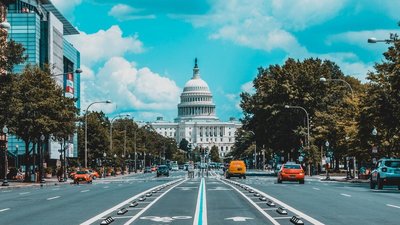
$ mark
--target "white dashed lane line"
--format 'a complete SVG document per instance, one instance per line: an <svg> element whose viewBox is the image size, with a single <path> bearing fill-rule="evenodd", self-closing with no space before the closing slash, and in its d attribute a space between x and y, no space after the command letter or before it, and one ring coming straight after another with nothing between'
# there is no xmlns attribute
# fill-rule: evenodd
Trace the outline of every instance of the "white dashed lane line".
<svg viewBox="0 0 400 225"><path fill-rule="evenodd" d="M104 189L110 188L109 187L109 186L105 186Z"/></svg>
<svg viewBox="0 0 400 225"><path fill-rule="evenodd" d="M23 192L18 194L22 195L25 195L31 193L29 192Z"/></svg>
<svg viewBox="0 0 400 225"><path fill-rule="evenodd" d="M47 200L52 200L60 198L62 196L54 196L56 197L47 198Z"/></svg>
<svg viewBox="0 0 400 225"><path fill-rule="evenodd" d="M317 188L313 187L315 188L312 189L319 191L321 189Z"/></svg>
<svg viewBox="0 0 400 225"><path fill-rule="evenodd" d="M91 190L83 190L80 192L84 193L85 192L89 192Z"/></svg>
<svg viewBox="0 0 400 225"><path fill-rule="evenodd" d="M347 194L341 193L340 195L347 197L351 197L352 196Z"/></svg>
<svg viewBox="0 0 400 225"><path fill-rule="evenodd" d="M386 204L386 206L400 209L400 206L388 204Z"/></svg>
<svg viewBox="0 0 400 225"><path fill-rule="evenodd" d="M0 212L4 212L5 211L10 210L10 208L6 208L4 209L0 209Z"/></svg>

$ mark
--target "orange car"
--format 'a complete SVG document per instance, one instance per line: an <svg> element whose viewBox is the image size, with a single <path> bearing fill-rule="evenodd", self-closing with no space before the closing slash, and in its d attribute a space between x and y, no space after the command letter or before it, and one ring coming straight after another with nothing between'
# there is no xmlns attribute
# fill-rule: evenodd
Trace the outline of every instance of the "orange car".
<svg viewBox="0 0 400 225"><path fill-rule="evenodd" d="M280 171L279 169L277 181L278 183L282 183L282 181L297 181L301 184L304 184L304 175L305 177L304 171L301 165L299 164L289 163L287 163L282 165Z"/></svg>
<svg viewBox="0 0 400 225"><path fill-rule="evenodd" d="M88 170L89 174L91 175L93 179L96 179L100 177L99 173L96 171L92 170Z"/></svg>
<svg viewBox="0 0 400 225"><path fill-rule="evenodd" d="M230 162L228 168L225 173L226 178L228 179L235 176L237 177L246 179L246 166L244 162L245 161L239 160L234 160Z"/></svg>
<svg viewBox="0 0 400 225"><path fill-rule="evenodd" d="M75 175L74 176L74 183L78 184L79 183L83 181L83 182L92 183L92 177L90 173L88 172L90 171L77 171Z"/></svg>

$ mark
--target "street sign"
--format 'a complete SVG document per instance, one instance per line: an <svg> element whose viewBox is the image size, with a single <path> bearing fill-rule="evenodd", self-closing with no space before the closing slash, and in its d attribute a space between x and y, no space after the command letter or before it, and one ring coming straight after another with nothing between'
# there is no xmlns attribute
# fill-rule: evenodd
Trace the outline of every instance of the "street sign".
<svg viewBox="0 0 400 225"><path fill-rule="evenodd" d="M246 222L244 221L252 219L254 218L246 217L232 217L228 218L225 218L225 220L231 220L235 222Z"/></svg>

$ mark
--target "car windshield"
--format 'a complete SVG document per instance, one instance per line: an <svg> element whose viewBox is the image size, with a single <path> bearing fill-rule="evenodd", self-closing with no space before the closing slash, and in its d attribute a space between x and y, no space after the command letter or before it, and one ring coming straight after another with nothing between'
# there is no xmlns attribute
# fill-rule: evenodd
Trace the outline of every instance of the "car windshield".
<svg viewBox="0 0 400 225"><path fill-rule="evenodd" d="M395 168L400 168L400 161L385 161L385 166Z"/></svg>
<svg viewBox="0 0 400 225"><path fill-rule="evenodd" d="M287 169L301 169L301 166L299 165L284 165L284 168Z"/></svg>
<svg viewBox="0 0 400 225"><path fill-rule="evenodd" d="M87 174L89 172L85 171L78 171L77 174Z"/></svg>
<svg viewBox="0 0 400 225"><path fill-rule="evenodd" d="M159 165L158 170L164 170L168 169L167 166L160 166Z"/></svg>

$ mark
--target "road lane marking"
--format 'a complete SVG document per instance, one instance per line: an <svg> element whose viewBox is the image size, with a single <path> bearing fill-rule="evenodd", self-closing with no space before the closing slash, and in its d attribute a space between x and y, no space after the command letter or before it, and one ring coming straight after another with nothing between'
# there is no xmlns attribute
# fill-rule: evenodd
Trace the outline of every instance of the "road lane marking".
<svg viewBox="0 0 400 225"><path fill-rule="evenodd" d="M166 185L164 184L162 184L147 190L146 190L124 201L105 211L99 214L80 224L81 225L88 225L92 224L96 222L105 216L110 214L122 207L128 204L132 201L144 195L150 191L155 190L164 185ZM171 184L175 181L172 181L167 183L166 184ZM179 182L179 179L178 180Z"/></svg>
<svg viewBox="0 0 400 225"><path fill-rule="evenodd" d="M60 190L60 188L54 188L51 190L55 191Z"/></svg>
<svg viewBox="0 0 400 225"><path fill-rule="evenodd" d="M341 193L340 195L347 197L351 197L352 196L347 194Z"/></svg>
<svg viewBox="0 0 400 225"><path fill-rule="evenodd" d="M321 189L313 187L314 190L318 190L319 191Z"/></svg>
<svg viewBox="0 0 400 225"><path fill-rule="evenodd" d="M193 225L207 225L207 218L206 197L205 184L205 180L206 179L202 178L198 189L199 189L197 201L196 206L195 214L193 222Z"/></svg>
<svg viewBox="0 0 400 225"><path fill-rule="evenodd" d="M251 204L262 214L270 221L275 225L281 225L275 220L259 206L255 203L248 197L239 190L234 186L222 180L219 180L223 183L229 186L235 190L240 194ZM259 191L256 192L260 193ZM252 189L254 190L253 187Z"/></svg>
<svg viewBox="0 0 400 225"><path fill-rule="evenodd" d="M1 191L4 193L8 193L13 191L10 190L5 190L7 191Z"/></svg>
<svg viewBox="0 0 400 225"><path fill-rule="evenodd" d="M185 179L175 184L174 184L171 188L167 190L155 199L142 210L139 212L129 220L125 223L123 224L125 225L129 225L131 224L144 213L153 205L160 199L170 191L176 187L177 186L178 186L186 181L186 179ZM154 188L147 191L151 191L156 189L159 187L156 187Z"/></svg>
<svg viewBox="0 0 400 225"><path fill-rule="evenodd" d="M110 187L108 186L103 187L106 189Z"/></svg>
<svg viewBox="0 0 400 225"><path fill-rule="evenodd" d="M83 190L80 192L84 193L85 192L89 192L91 190Z"/></svg>
<svg viewBox="0 0 400 225"><path fill-rule="evenodd" d="M389 204L386 204L386 206L400 209L400 206L393 205Z"/></svg>
<svg viewBox="0 0 400 225"><path fill-rule="evenodd" d="M0 212L4 212L5 211L10 210L10 208L6 208L4 209L0 209Z"/></svg>
<svg viewBox="0 0 400 225"><path fill-rule="evenodd" d="M54 196L56 197L47 198L47 200L52 200L60 198L62 196Z"/></svg>
<svg viewBox="0 0 400 225"><path fill-rule="evenodd" d="M275 219L291 219L293 217L272 217Z"/></svg>
<svg viewBox="0 0 400 225"><path fill-rule="evenodd" d="M31 193L29 192L23 192L18 194L22 195L25 195Z"/></svg>
<svg viewBox="0 0 400 225"><path fill-rule="evenodd" d="M264 196L288 210L289 210L306 220L316 225L323 225L325 224L311 217L296 209L277 199L253 187L251 187L253 190ZM241 193L240 190L239 192ZM222 182L224 182L223 180ZM235 183L237 183L236 181ZM235 187L234 188L235 190Z"/></svg>

